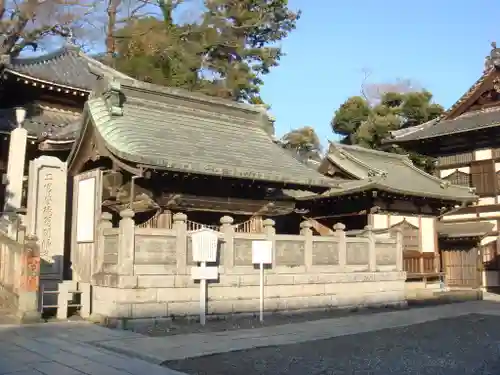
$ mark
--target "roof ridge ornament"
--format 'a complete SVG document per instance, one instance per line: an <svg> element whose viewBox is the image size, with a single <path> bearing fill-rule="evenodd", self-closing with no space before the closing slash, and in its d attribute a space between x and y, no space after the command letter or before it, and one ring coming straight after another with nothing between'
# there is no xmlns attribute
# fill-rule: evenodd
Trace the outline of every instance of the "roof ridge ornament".
<svg viewBox="0 0 500 375"><path fill-rule="evenodd" d="M107 89L103 96L109 108L110 112L112 116L123 116L123 108L124 98L123 94L121 90L121 83L114 79L107 77Z"/></svg>
<svg viewBox="0 0 500 375"><path fill-rule="evenodd" d="M493 68L500 68L500 48L497 48L497 44L494 40L491 44L492 51L491 49L490 54L490 55L485 58L484 72L486 72Z"/></svg>
<svg viewBox="0 0 500 375"><path fill-rule="evenodd" d="M388 174L388 172L386 171L374 169L369 169L367 173L369 179L371 179L377 177L383 179L387 178Z"/></svg>
<svg viewBox="0 0 500 375"><path fill-rule="evenodd" d="M445 189L449 188L451 185L450 181L444 181L440 183L440 188Z"/></svg>
<svg viewBox="0 0 500 375"><path fill-rule="evenodd" d="M276 120L269 111L269 106L265 104L252 104L253 108L257 109L259 113L259 115L258 115L260 119L259 123L260 127L270 135L274 135L275 131L274 124Z"/></svg>

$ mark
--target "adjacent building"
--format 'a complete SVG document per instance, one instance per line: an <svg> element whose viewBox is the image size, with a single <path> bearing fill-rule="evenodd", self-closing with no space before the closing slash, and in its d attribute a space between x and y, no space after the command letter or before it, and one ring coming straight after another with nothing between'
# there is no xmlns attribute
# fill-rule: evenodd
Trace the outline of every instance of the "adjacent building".
<svg viewBox="0 0 500 375"><path fill-rule="evenodd" d="M437 176L453 184L473 188L479 197L477 204L459 209L442 217L443 228L456 229L456 233L452 237L447 233L442 235L443 245L450 251L448 262L453 269L454 275L450 279L451 283L462 284L484 267L482 282L487 287L494 288L500 286L498 234L500 221L500 141L498 136L500 131L500 50L494 43L493 48L486 60L484 71L476 82L471 87L443 116L422 125L393 132L388 142L427 155L435 157L437 161ZM476 264L474 255L479 251L484 264Z"/></svg>

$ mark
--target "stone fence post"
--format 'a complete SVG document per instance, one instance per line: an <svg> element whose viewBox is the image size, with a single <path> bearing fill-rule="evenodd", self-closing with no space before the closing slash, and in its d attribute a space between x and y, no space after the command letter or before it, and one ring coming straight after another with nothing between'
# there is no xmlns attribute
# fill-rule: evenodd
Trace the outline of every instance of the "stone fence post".
<svg viewBox="0 0 500 375"><path fill-rule="evenodd" d="M275 237L276 231L274 225L275 225L275 221L271 219L267 219L263 221L263 232L265 235L267 240L273 241L272 242L272 253L273 251L272 258L272 267L275 268L276 266L276 248Z"/></svg>
<svg viewBox="0 0 500 375"><path fill-rule="evenodd" d="M118 274L122 275L131 276L134 274L135 229L135 223L133 219L134 213L131 209L126 209L120 212L121 219L119 223L118 252L118 264L117 266Z"/></svg>
<svg viewBox="0 0 500 375"><path fill-rule="evenodd" d="M105 239L103 234L104 230L112 228L112 215L106 211L101 214L101 219L98 228L97 235L97 239L95 248L94 259L92 263L91 275L93 275L102 272L102 268L104 261L104 255L105 245L104 241Z"/></svg>
<svg viewBox="0 0 500 375"><path fill-rule="evenodd" d="M401 228L397 227L392 229L391 234L396 240L396 267L397 271L402 271L404 270L403 259L403 233Z"/></svg>
<svg viewBox="0 0 500 375"><path fill-rule="evenodd" d="M223 258L220 259L220 265L223 265L225 270L230 269L234 267L234 234L235 230L233 225L234 221L233 217L227 216L223 216L220 220L221 225L220 230L222 234L223 238L223 242L222 246L223 252Z"/></svg>
<svg viewBox="0 0 500 375"><path fill-rule="evenodd" d="M311 229L313 225L307 220L300 222L300 235L304 236L304 246L305 264L306 268L310 268L313 264L313 233Z"/></svg>
<svg viewBox="0 0 500 375"><path fill-rule="evenodd" d="M37 237L30 235L26 235L24 238L24 243L21 250L21 254L20 264L21 268L20 281L18 295L18 309L17 314L21 322L30 322L39 321L41 317L39 311L39 294L40 262L40 256L39 247L37 244Z"/></svg>
<svg viewBox="0 0 500 375"><path fill-rule="evenodd" d="M364 231L363 236L368 239L368 247L369 271L375 272L377 268L376 261L376 250L375 237L373 232L373 228L371 225L367 225L364 227Z"/></svg>
<svg viewBox="0 0 500 375"><path fill-rule="evenodd" d="M173 228L176 232L176 251L177 257L176 261L178 274L183 274L187 273L187 215L183 213L176 213L173 217Z"/></svg>
<svg viewBox="0 0 500 375"><path fill-rule="evenodd" d="M333 227L334 231L334 235L337 239L338 243L338 256L339 266L346 266L347 262L347 249L345 229L346 227L344 224L340 223L336 223Z"/></svg>

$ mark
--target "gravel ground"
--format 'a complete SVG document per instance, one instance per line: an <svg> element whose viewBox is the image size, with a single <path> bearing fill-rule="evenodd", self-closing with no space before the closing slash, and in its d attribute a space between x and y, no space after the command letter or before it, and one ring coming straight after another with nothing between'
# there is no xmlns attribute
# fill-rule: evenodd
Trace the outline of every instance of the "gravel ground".
<svg viewBox="0 0 500 375"><path fill-rule="evenodd" d="M188 319L180 317L175 319L143 320L139 322L128 321L125 329L141 334L154 337L194 333L218 332L238 330L243 329L260 328L268 326L276 326L286 324L333 318L347 316L372 314L376 313L401 310L406 308L388 307L383 308L347 309L334 309L326 311L295 312L287 313L277 313L266 315L263 323L259 322L259 315L233 315L219 318L209 317L205 326L200 326L199 319L193 318Z"/></svg>
<svg viewBox="0 0 500 375"><path fill-rule="evenodd" d="M349 374L364 375L410 374L419 375L500 375L500 317L473 314L464 317L439 320L403 328L388 329L379 331L291 345L261 348L176 361L164 362L164 366L193 375L337 375Z"/></svg>
<svg viewBox="0 0 500 375"><path fill-rule="evenodd" d="M445 302L427 301L416 301L411 303L409 307L393 307L342 309L332 309L325 311L298 312L284 313L276 313L265 316L263 323L260 323L258 315L234 315L225 317L221 317L217 319L211 318L204 327L199 324L199 320L193 318L189 319L180 317L173 320L168 319L133 321L127 322L125 329L141 334L154 337L194 333L221 332L243 329L259 328L269 326L276 326L286 324L348 316L359 315L374 314L382 312L396 311L408 308L424 308L428 306L439 304L443 304ZM108 328L117 328L116 321L112 325L108 325Z"/></svg>

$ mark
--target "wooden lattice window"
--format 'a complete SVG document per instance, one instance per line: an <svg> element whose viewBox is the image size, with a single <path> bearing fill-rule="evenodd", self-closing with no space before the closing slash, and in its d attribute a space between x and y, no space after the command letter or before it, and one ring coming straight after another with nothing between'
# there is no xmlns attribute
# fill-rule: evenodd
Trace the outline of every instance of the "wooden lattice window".
<svg viewBox="0 0 500 375"><path fill-rule="evenodd" d="M443 167L441 166L458 165L466 165L470 163L473 159L473 155L472 151L467 153L462 153L453 155L443 156L438 158L438 166Z"/></svg>
<svg viewBox="0 0 500 375"><path fill-rule="evenodd" d="M470 186L471 184L471 176L467 173L465 173L457 170L450 175L443 178L445 180L450 182L451 184L463 186Z"/></svg>
<svg viewBox="0 0 500 375"><path fill-rule="evenodd" d="M482 161L476 161L471 164L471 178L472 186L476 188L476 193L483 196L496 195L496 179L495 166L493 160L486 160Z"/></svg>
<svg viewBox="0 0 500 375"><path fill-rule="evenodd" d="M419 228L411 224L405 220L400 223L393 226L402 229L403 245L403 251L420 251L420 233Z"/></svg>

